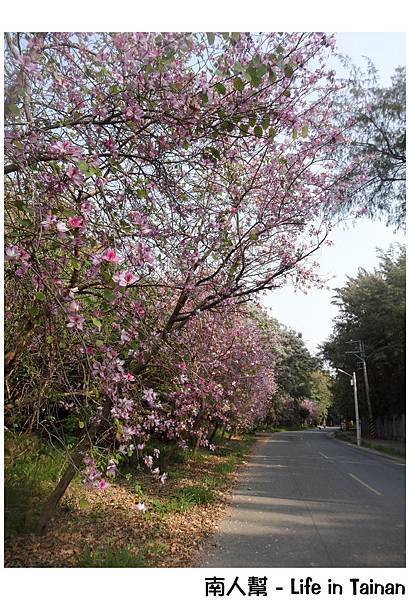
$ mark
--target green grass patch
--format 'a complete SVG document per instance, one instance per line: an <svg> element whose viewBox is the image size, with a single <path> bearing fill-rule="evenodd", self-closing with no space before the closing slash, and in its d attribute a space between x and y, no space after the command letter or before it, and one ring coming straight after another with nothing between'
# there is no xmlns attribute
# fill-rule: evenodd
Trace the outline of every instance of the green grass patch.
<svg viewBox="0 0 410 600"><path fill-rule="evenodd" d="M35 532L43 503L62 473L66 460L66 456L63 450L33 436L24 435L7 434L5 440L4 488L5 498L5 538L16 535Z"/></svg>
<svg viewBox="0 0 410 600"><path fill-rule="evenodd" d="M78 567L87 568L142 568L146 566L146 561L142 552L135 552L129 545L119 549L113 549L108 544L108 546L91 550L87 546L83 551L78 562Z"/></svg>
<svg viewBox="0 0 410 600"><path fill-rule="evenodd" d="M223 474L228 474L234 471L235 470L239 460L237 457L231 457L226 461L217 465L216 465L214 470L216 473Z"/></svg>
<svg viewBox="0 0 410 600"><path fill-rule="evenodd" d="M175 492L172 497L160 499L152 499L148 502L150 510L161 517L171 513L177 513L186 512L195 506L200 505L205 505L213 503L216 497L214 491L210 488L199 485L193 486L186 486ZM146 514L149 518L149 513Z"/></svg>

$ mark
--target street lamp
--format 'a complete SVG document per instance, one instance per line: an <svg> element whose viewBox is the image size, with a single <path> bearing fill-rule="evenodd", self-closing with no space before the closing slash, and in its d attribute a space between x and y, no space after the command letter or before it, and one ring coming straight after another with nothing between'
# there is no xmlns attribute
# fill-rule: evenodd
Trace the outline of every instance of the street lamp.
<svg viewBox="0 0 410 600"><path fill-rule="evenodd" d="M336 370L350 377L353 387L354 395L355 412L356 422L356 429L357 445L361 447L361 438L360 425L359 416L358 401L357 392L356 375L355 371L351 374L339 368Z"/></svg>

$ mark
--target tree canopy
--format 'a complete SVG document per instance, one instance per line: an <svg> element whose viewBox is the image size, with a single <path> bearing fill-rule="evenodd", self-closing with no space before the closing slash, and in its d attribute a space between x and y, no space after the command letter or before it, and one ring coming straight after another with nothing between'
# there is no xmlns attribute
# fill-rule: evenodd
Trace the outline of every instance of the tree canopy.
<svg viewBox="0 0 410 600"><path fill-rule="evenodd" d="M363 416L367 415L363 377L360 364L354 354L345 354L355 348L349 343L353 340L360 340L364 343L370 388L370 394L374 415L401 414L405 411L405 247L399 246L385 252L379 251L380 264L372 273L360 268L358 276L348 278L346 285L336 290L334 302L339 308L340 313L336 319L333 334L323 346L323 356L335 368L341 368L349 372L355 368L358 372L359 394L362 403ZM352 395L348 379L341 374L337 374L335 386L335 403L340 413L346 416L353 415Z"/></svg>
<svg viewBox="0 0 410 600"><path fill-rule="evenodd" d="M347 160L356 162L357 173L361 173L358 184L349 189L339 209L346 214L354 208L361 214L367 215L372 218L386 218L387 223L399 228L405 226L406 204L405 200L406 182L406 89L405 67L398 67L392 77L390 86L382 87L377 79L377 71L370 61L367 74L357 68L352 69L350 85L341 92L338 119L350 143L340 145L336 158L343 164ZM346 111L347 104L351 108Z"/></svg>

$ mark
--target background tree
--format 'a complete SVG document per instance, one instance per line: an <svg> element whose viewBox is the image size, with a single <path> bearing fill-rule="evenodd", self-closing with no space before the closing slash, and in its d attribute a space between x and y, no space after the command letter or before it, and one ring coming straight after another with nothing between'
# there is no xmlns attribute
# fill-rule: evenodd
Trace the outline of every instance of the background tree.
<svg viewBox="0 0 410 600"><path fill-rule="evenodd" d="M322 369L317 369L311 373L310 382L310 387L311 391L310 394L311 399L315 402L318 408L318 414L317 418L319 423L323 423L325 422L333 402L333 392L332 394L333 379L329 372Z"/></svg>
<svg viewBox="0 0 410 600"><path fill-rule="evenodd" d="M355 207L362 214L366 214L372 218L379 217L386 217L388 223L393 225L397 228L405 226L406 205L405 201L406 161L406 90L405 67L398 67L391 79L391 85L387 87L380 86L374 65L369 61L367 74L358 68L352 68L350 84L341 94L338 119L350 143L340 145L337 156L342 164L347 160L356 162L357 173L361 173L361 182L349 189L341 206L343 214L347 214ZM346 110L347 104L352 108L347 115Z"/></svg>
<svg viewBox="0 0 410 600"><path fill-rule="evenodd" d="M391 414L401 414L405 412L405 250L402 245L384 252L379 251L380 265L372 273L360 268L357 277L349 278L345 286L336 290L335 304L339 307L340 313L336 319L333 334L323 346L323 356L335 368L342 368L349 372L355 369L358 373L359 396L363 416L367 415L362 370L355 357L345 353L351 349L350 340L362 340L365 345L371 399L374 416L381 416ZM337 374L334 389L335 403L341 415L352 417L354 413L351 388L347 377Z"/></svg>
<svg viewBox="0 0 410 600"><path fill-rule="evenodd" d="M278 387L278 392L288 394L295 399L301 399L307 397L311 397L312 389L312 372L319 367L320 361L309 353L301 334L282 326L281 325L280 334L281 345L280 350L280 361L277 366L276 373L276 379Z"/></svg>

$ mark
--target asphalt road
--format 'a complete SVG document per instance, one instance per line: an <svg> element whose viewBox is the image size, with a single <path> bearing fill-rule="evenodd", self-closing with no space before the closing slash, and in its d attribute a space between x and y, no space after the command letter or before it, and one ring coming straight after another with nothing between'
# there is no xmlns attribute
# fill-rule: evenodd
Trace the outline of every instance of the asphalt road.
<svg viewBox="0 0 410 600"><path fill-rule="evenodd" d="M326 430L310 430L301 432L289 432L267 435L258 442L241 473L233 498L233 506L221 523L218 534L212 539L201 566L210 567L405 567L405 466L402 461L393 459L351 446L332 438Z"/></svg>

